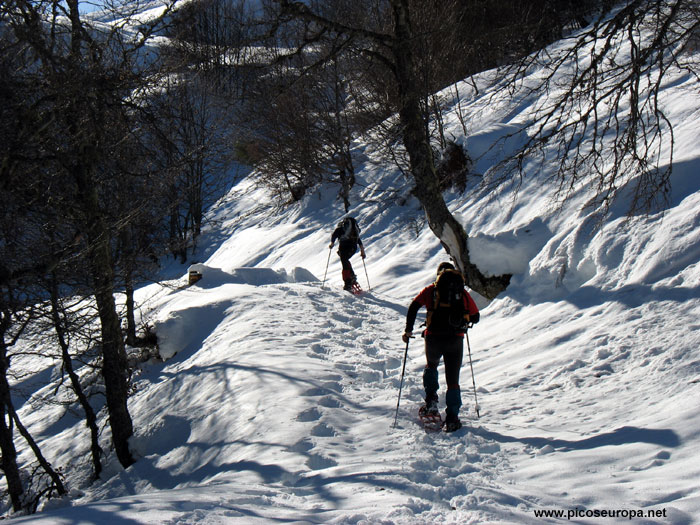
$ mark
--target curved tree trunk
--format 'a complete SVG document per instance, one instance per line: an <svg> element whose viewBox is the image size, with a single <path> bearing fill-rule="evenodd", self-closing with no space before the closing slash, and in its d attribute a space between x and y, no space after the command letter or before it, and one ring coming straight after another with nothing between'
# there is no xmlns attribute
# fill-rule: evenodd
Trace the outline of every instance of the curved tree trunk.
<svg viewBox="0 0 700 525"><path fill-rule="evenodd" d="M447 206L440 190L434 164L433 154L420 105L420 97L411 48L412 34L407 3L405 0L391 0L395 26L395 41L392 49L400 99L399 115L403 130L403 141L409 157L411 171L416 183L413 193L421 203L431 229L465 276L468 286L490 300L506 289L510 281L510 275L487 277L470 261L466 231L452 215Z"/></svg>
<svg viewBox="0 0 700 525"><path fill-rule="evenodd" d="M64 326L60 313L58 289L56 280L53 276L50 285L50 294L52 319L61 350L63 366L67 373L71 382L71 387L79 401L85 413L86 425L89 428L91 437L91 450L94 473L93 472L94 479L98 479L102 470L101 460L101 456L103 452L99 444L99 431L96 414L89 402L89 400L81 385L79 375L73 370L72 359L69 352L69 344L66 338L66 331L68 328Z"/></svg>
<svg viewBox="0 0 700 525"><path fill-rule="evenodd" d="M45 473L50 477L58 494L63 495L67 494L65 487L58 473L53 468L43 455L38 445L27 429L24 427L10 400L6 407L9 415L14 422L19 432L25 439Z"/></svg>

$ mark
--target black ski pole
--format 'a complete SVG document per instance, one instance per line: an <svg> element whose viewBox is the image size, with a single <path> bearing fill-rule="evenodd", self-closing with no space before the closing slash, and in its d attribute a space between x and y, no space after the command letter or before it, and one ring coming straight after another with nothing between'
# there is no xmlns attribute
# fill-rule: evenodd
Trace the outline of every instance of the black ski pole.
<svg viewBox="0 0 700 525"><path fill-rule="evenodd" d="M475 383L473 367L472 362L471 353L468 335L468 331L466 329L465 334L467 342L468 350L469 361L471 372L473 387L475 402L475 409L478 419L480 416L480 408L478 403Z"/></svg>
<svg viewBox="0 0 700 525"><path fill-rule="evenodd" d="M364 270L365 272L368 285L368 291L372 289L371 288L369 280L365 263L364 258L363 256L362 259Z"/></svg>
<svg viewBox="0 0 700 525"><path fill-rule="evenodd" d="M324 276L321 287L323 290L325 282L329 265L330 258L331 256L332 246L333 245L329 246L329 253L326 268L324 274Z"/></svg>
<svg viewBox="0 0 700 525"><path fill-rule="evenodd" d="M397 424L398 415L399 407L401 396L403 382L405 371L410 338L407 339L406 344L403 366L401 377L398 397L395 418L395 420L392 428L396 428Z"/></svg>

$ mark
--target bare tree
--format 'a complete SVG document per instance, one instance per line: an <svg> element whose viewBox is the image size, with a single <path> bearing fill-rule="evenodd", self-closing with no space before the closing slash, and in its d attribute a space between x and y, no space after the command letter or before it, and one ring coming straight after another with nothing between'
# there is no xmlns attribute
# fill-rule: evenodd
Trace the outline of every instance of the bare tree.
<svg viewBox="0 0 700 525"><path fill-rule="evenodd" d="M130 115L138 106L137 96L147 88L148 74L142 69L154 66L141 53L148 39L163 18L138 26L138 37L125 39L118 24L105 33L86 23L79 12L77 0L36 2L14 0L3 3L2 18L18 46L25 50L32 62L22 73L42 87L35 100L24 100L36 117L27 135L32 139L21 147L32 160L22 158L14 151L8 157L17 165L34 164L32 189L38 202L43 199L62 212L60 222L70 224L75 234L74 241L58 253L79 251L86 260L101 327L102 368L113 443L119 460L125 467L134 462L127 442L134 431L127 405L127 362L120 320L115 301L116 282L113 243L115 228L124 217L114 217L108 196L124 182L118 177L110 177L100 170L117 151L121 138L115 129L128 134L133 129L129 122ZM16 269L7 279L17 278ZM167 5L163 17L168 13Z"/></svg>
<svg viewBox="0 0 700 525"><path fill-rule="evenodd" d="M673 150L672 127L661 106L658 93L670 69L684 69L697 78L697 61L689 51L698 34L698 2L683 0L665 3L647 0L617 2L592 0L581 2L544 0L530 3L498 2L416 2L401 0L363 4L359 9L381 13L380 21L370 22L342 2L321 5L276 0L279 16L275 31L285 23L296 24L298 40L288 56L313 55L319 41L338 42L325 55L326 61L350 49L390 72L394 84L386 91L397 112L401 138L407 157L407 170L415 184L414 194L423 206L429 226L466 276L469 286L490 299L505 289L511 276L485 276L470 260L465 229L451 215L441 195L432 134L441 141L439 105L434 104L433 92L480 68L511 63L504 71L511 76L503 84L516 88L552 94L544 99L529 127L525 146L505 164L512 168L522 168L525 159L544 159L545 149L555 148L559 164L556 180L559 197L565 198L584 181L595 184L598 202L606 208L622 186L633 186L632 210L660 204L668 193ZM525 73L539 67L544 73L534 86ZM561 37L567 37L556 53L544 46ZM486 19L498 11L504 16L493 23ZM458 17L435 16L438 8ZM555 87L555 79L568 78L568 85L562 90L561 79ZM471 57L462 61L444 59L461 55ZM467 17L465 9L477 16ZM442 42L446 52L438 52Z"/></svg>
<svg viewBox="0 0 700 525"><path fill-rule="evenodd" d="M29 509L36 495L26 489L18 462L14 436L17 429L33 451L44 473L51 478L49 491L54 488L60 493L66 493L62 481L44 457L35 441L22 423L14 407L9 378L12 356L12 349L36 315L30 299L33 295L33 277L55 265L65 251L49 255L38 232L47 215L45 204L39 197L22 166L26 152L22 146L36 137L37 131L34 125L41 120L35 109L37 86L19 76L16 71L26 64L24 52L6 38L6 28L0 25L0 89L4 102L0 111L0 132L2 136L0 148L0 442L1 464L13 509L17 511Z"/></svg>
<svg viewBox="0 0 700 525"><path fill-rule="evenodd" d="M157 116L157 120L149 129L146 148L153 163L158 168L161 182L146 191L150 198L160 199L167 210L164 228L168 232L169 251L183 263L187 260L188 252L196 251L196 244L203 227L206 209L218 199L236 178L237 174L232 172L233 161L232 146L237 129L232 124L232 109L216 92L215 86L211 85L205 75L197 73L193 75L179 75L173 79L164 79L158 93L150 96L148 101L149 111ZM153 223L153 216L147 219Z"/></svg>
<svg viewBox="0 0 700 525"><path fill-rule="evenodd" d="M421 203L426 215L429 226L465 275L469 286L486 297L492 298L505 289L511 276L485 276L470 260L467 243L467 235L463 227L451 214L442 195L436 171L434 155L428 130L424 101L426 96L425 82L419 76L419 53L418 22L411 20L411 4L406 0L390 0L387 8L392 21L388 27L369 28L349 24L347 19L334 19L326 16L322 9L283 0L278 0L281 18L305 21L302 41L298 49L303 49L327 33L333 33L343 45L333 46L331 55L347 48L357 49L389 70L394 78L402 140L409 160L409 169L415 185L413 193Z"/></svg>
<svg viewBox="0 0 700 525"><path fill-rule="evenodd" d="M9 380L9 373L11 358L10 350L16 343L29 323L33 320L35 314L18 297L25 297L27 290L23 287L16 289L8 283L0 284L0 452L2 456L0 464L6 480L13 509L17 511L24 510L32 512L36 509L36 503L43 493L50 493L55 490L59 495L65 495L67 492L60 476L43 455L39 446L22 422L14 406ZM40 489L38 494L25 490L17 459L17 452L14 441L15 428L25 440L38 462L40 470L50 479L47 485Z"/></svg>
<svg viewBox="0 0 700 525"><path fill-rule="evenodd" d="M76 332L75 321L70 319L71 314L65 306L58 289L58 281L54 273L46 283L50 293L50 317L61 353L62 368L68 376L71 389L78 400L85 416L85 422L90 432L91 452L94 479L98 479L102 469L102 459L103 451L99 443L99 430L97 422L97 416L84 389L79 375L73 365L73 357L70 350L72 334Z"/></svg>
<svg viewBox="0 0 700 525"><path fill-rule="evenodd" d="M669 193L674 150L673 125L666 115L660 99L664 81L672 71L686 72L698 82L700 70L696 47L700 28L700 8L694 0L679 0L668 2L635 0L619 2L613 11L602 10L594 21L582 31L566 40L560 51L541 50L509 68L512 91L546 93L528 126L528 141L506 164L523 175L522 167L525 159L545 162L545 152L554 149L558 164L554 182L557 186L559 199L564 200L583 184L592 184L597 194L592 204L606 210L622 188L631 188L630 213L662 208L666 204ZM534 66L543 72L536 82L526 79L526 70Z"/></svg>

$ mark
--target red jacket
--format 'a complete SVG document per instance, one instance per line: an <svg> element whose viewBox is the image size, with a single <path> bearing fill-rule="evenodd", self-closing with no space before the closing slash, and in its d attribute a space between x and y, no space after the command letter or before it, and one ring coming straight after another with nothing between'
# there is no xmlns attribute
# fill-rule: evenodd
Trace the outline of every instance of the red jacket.
<svg viewBox="0 0 700 525"><path fill-rule="evenodd" d="M423 306L429 311L433 310L433 301L435 284L431 284L423 289L413 300L408 310L406 325L406 332L412 332L416 316L419 309ZM478 308L472 298L466 290L463 290L463 297L465 310L469 315L471 323L478 323L480 315ZM424 332L425 335L430 335L434 333L427 328ZM450 335L464 336L464 332L458 332Z"/></svg>

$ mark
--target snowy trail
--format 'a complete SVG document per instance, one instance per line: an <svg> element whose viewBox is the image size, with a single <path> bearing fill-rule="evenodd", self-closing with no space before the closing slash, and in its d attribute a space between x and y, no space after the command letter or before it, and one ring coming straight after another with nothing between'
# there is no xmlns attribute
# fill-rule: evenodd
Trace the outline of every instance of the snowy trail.
<svg viewBox="0 0 700 525"><path fill-rule="evenodd" d="M398 391L404 347L399 339L405 313L401 307L370 293L358 298L339 291L302 290L299 294L293 286L283 286L278 291L293 297L281 313L289 322L306 329L288 339L292 353L304 353L324 370L317 384L301 392L311 406L302 410L295 418L307 425L308 436L294 444L294 451L305 451L307 471L301 475L301 484L312 482L333 493L335 485L353 484L352 490L338 487L339 494L354 493L349 501L337 503L346 510L367 507L361 501L366 498L376 499L383 518L408 522L440 521L444 512L453 513L457 522L499 517L493 508L479 512L480 507L493 506L494 501L504 500L504 507L513 507L513 501L499 486L497 480L501 472L508 470L507 457L492 440L472 435L465 429L452 435L426 435L418 426L414 415L422 396L419 378L423 366L422 341L415 341L410 351L398 429L391 428ZM354 515L347 523L378 517ZM319 313L317 319L309 319L309 310Z"/></svg>
<svg viewBox="0 0 700 525"><path fill-rule="evenodd" d="M127 472L116 468L108 481L91 489L84 505L69 512L117 514L121 504L130 509L123 523L268 523L275 520L296 523L540 523L532 509L561 509L607 503L614 508L650 508L692 495L696 469L684 472L672 459L686 466L698 447L690 448L677 458L676 447L693 437L677 432L683 418L698 419L688 406L669 419L668 406L693 382L674 386L658 404L664 418L631 408L640 391L634 385L655 369L658 382L670 385L684 377L668 356L652 348L626 348L634 333L660 310L643 304L644 316L633 310L618 312L628 329L596 339L596 350L589 349L591 334L571 323L533 325L528 341L513 341L510 333L523 333L522 320L505 305L495 315L487 316L470 334L483 417L476 420L467 360L462 369L464 428L452 434L426 434L417 423L416 410L422 399L421 371L424 365L422 339L413 339L409 349L398 427L392 429L405 347L400 340L407 307L387 295L372 292L356 297L336 288L321 289L318 282L271 282L269 269L246 269L253 285L236 282L240 271L214 273L216 280L185 288L149 294L184 347L165 363L148 365L137 381L130 408L137 417L134 447L141 457ZM539 305L541 317L578 316L575 306ZM656 487L656 472L672 468L676 479L662 492ZM31 517L31 523L54 523L60 511ZM688 328L680 321L658 344L671 344L676 333ZM579 316L582 326L601 313L595 309ZM563 340L573 350L566 359L557 358ZM691 523L687 515L672 508L676 523ZM688 349L679 347L674 356L681 360Z"/></svg>
<svg viewBox="0 0 700 525"><path fill-rule="evenodd" d="M278 506L293 499L296 509L310 509L295 518L315 522L355 523L363 519L410 523L431 522L447 512L460 522L475 519L504 519L512 514L513 499L499 484L500 473L508 471L508 455L491 439L471 434L466 428L451 435L427 435L419 428L414 414L422 397L420 375L423 365L422 340L414 341L409 353L398 428L392 429L404 349L399 337L404 323L405 307L372 292L357 298L337 289L320 289L317 284L293 284L257 286L223 285L213 294L230 296L231 304L215 311L226 313L196 353L177 355L163 370L143 379L141 393L132 404L134 413L144 414L144 420L166 420L165 426L147 430L139 442L146 455L134 468L134 477L148 479L148 468L176 469L190 482L198 471L206 473L201 484L245 482L275 495L268 511L261 511L268 519L284 511ZM175 400L165 418L149 411L151 400L165 396ZM182 427L188 427L186 443L163 442L163 436L172 433L183 434ZM213 384L207 374L216 374L221 393L212 398L212 388L202 391L200 386ZM198 450L197 442L222 443L217 449ZM224 454L228 460L213 469L211 458ZM180 314L184 323L201 317L191 311ZM191 420L191 414L205 414L211 424ZM177 296L177 301L191 305L193 300ZM176 482L167 487L152 487L148 489L181 488ZM201 292L192 289L177 293L196 295ZM226 436L211 435L226 427ZM158 443L157 455L146 452ZM368 514L368 500L377 511ZM115 494L124 488L112 487ZM208 428L209 434L197 436Z"/></svg>

